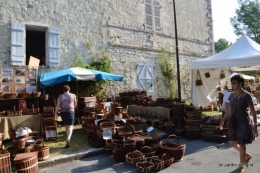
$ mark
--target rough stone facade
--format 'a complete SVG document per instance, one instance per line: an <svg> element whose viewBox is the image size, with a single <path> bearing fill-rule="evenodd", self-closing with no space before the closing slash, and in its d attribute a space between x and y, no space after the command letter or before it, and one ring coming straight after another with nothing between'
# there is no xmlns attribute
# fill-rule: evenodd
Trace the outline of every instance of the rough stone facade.
<svg viewBox="0 0 260 173"><path fill-rule="evenodd" d="M76 52L82 57L84 61L88 61L89 57L86 42L91 41L96 52L104 49L109 41L115 40L115 43L111 50L111 61L115 73L121 74L125 76L125 81L115 85L108 89L109 94L114 95L121 91L126 90L134 89L138 87L137 62L152 62L155 64L153 73L154 77L154 92L149 93L156 97L162 96L166 97L168 93L162 81L163 77L158 64L158 60L160 52L160 47L165 48L170 52L175 52L175 34L174 25L173 0L160 0L160 23L161 31L153 31L147 30L145 26L146 18L145 4L146 0L36 0L0 0L0 65L10 65L11 38L10 29L11 22L23 23L27 26L48 27L53 26L60 29L60 67L40 67L39 72L42 73L56 69L70 67L74 62ZM213 53L213 36L211 4L211 0L175 0L176 7L180 64L187 67L182 73L182 92L183 97L190 97L190 74L189 65L192 60L208 56Z"/></svg>

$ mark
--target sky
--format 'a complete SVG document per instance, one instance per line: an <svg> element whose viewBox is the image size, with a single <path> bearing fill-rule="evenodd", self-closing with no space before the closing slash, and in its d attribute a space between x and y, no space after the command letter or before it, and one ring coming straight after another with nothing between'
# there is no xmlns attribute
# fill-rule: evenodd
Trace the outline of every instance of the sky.
<svg viewBox="0 0 260 173"><path fill-rule="evenodd" d="M213 22L214 42L216 42L220 38L224 38L228 41L234 43L238 37L234 34L233 27L230 22L230 18L236 16L235 10L239 7L238 6L237 0L211 0L212 4L212 12Z"/></svg>

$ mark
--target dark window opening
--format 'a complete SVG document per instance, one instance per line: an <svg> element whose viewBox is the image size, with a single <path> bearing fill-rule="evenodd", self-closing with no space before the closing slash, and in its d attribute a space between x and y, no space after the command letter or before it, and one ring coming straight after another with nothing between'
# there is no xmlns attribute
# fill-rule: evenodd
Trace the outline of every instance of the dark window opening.
<svg viewBox="0 0 260 173"><path fill-rule="evenodd" d="M38 31L26 30L26 65L30 64L29 63L29 59L31 55L32 56L40 60L39 66L44 66L46 65L45 60L46 60L46 56L45 49L46 51L45 42L46 38L45 37L45 32L41 31Z"/></svg>

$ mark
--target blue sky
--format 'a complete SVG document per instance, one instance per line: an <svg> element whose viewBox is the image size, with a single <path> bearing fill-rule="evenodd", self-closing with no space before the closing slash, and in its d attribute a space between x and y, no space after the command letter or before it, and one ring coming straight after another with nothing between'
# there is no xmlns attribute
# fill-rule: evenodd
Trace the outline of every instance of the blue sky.
<svg viewBox="0 0 260 173"><path fill-rule="evenodd" d="M238 37L234 34L233 27L230 22L230 18L236 15L235 10L236 8L237 10L238 6L237 0L211 0L212 4L212 10L213 22L214 42L215 42L220 38L224 38L228 41L234 43Z"/></svg>

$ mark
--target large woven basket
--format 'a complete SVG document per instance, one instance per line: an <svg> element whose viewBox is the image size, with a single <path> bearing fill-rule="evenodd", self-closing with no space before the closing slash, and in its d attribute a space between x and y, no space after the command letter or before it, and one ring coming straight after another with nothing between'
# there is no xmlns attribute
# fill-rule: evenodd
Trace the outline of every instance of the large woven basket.
<svg viewBox="0 0 260 173"><path fill-rule="evenodd" d="M7 150L0 148L0 173L12 173L11 163L10 158L10 154Z"/></svg>
<svg viewBox="0 0 260 173"><path fill-rule="evenodd" d="M38 153L38 160L40 161L44 161L48 159L49 159L49 147L44 145L44 141L41 139L37 139L34 144L33 151L37 151ZM42 145L40 146L38 145L39 141Z"/></svg>
<svg viewBox="0 0 260 173"><path fill-rule="evenodd" d="M182 160L185 153L186 145L187 144L180 144L178 140L178 137L176 135L172 134L173 135L169 135L166 140L162 140L160 143L160 152L163 153L167 153L173 157L174 157L175 162L176 161L180 161ZM175 137L176 139L176 143L174 142L172 142L168 139L171 137Z"/></svg>
<svg viewBox="0 0 260 173"><path fill-rule="evenodd" d="M141 173L150 173L151 172L153 167L154 167L154 164L151 162L144 161L142 162L137 162L136 165L137 170Z"/></svg>
<svg viewBox="0 0 260 173"><path fill-rule="evenodd" d="M17 173L37 173L39 172L38 163L38 157L37 159L38 152L32 152L28 153L25 153L17 154L14 159L14 162Z"/></svg>
<svg viewBox="0 0 260 173"><path fill-rule="evenodd" d="M141 162L145 161L145 155L140 152L141 151L136 150L135 151L127 153L126 156L126 160L128 163L134 165L135 167L137 162Z"/></svg>
<svg viewBox="0 0 260 173"><path fill-rule="evenodd" d="M146 156L144 157L151 157L155 155L156 151L152 150L150 147L146 146L145 146L141 148L140 151L142 153Z"/></svg>
<svg viewBox="0 0 260 173"><path fill-rule="evenodd" d="M166 153L162 154L161 153L158 157L162 160L164 161L164 166L167 167L174 163L174 158L168 154Z"/></svg>
<svg viewBox="0 0 260 173"><path fill-rule="evenodd" d="M135 140L136 142L136 149L138 149L144 146L145 144L145 138L144 137L137 134L133 134L133 135L127 138L127 139L131 140Z"/></svg>
<svg viewBox="0 0 260 173"><path fill-rule="evenodd" d="M146 157L145 161L150 162L151 162L155 165L152 167L152 170L157 172L163 169L164 167L164 161L162 160L157 156L154 156L150 157Z"/></svg>

